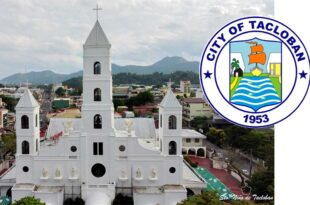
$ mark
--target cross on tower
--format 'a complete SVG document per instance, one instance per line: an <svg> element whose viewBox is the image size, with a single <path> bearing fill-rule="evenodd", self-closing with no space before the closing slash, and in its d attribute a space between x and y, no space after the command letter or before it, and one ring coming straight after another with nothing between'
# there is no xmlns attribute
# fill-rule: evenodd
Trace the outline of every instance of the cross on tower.
<svg viewBox="0 0 310 205"><path fill-rule="evenodd" d="M97 8L92 9L96 11L96 16L98 21L98 11L103 9L101 7L100 9L97 2L96 7Z"/></svg>

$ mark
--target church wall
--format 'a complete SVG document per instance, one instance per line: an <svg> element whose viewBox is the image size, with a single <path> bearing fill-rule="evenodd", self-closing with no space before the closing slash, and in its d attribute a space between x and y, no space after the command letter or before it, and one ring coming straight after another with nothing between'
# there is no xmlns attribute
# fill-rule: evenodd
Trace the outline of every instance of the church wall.
<svg viewBox="0 0 310 205"><path fill-rule="evenodd" d="M39 152L39 156L79 156L81 152L80 138L78 137L79 135L74 136L61 136L59 140L55 142L55 145L48 145L48 143L53 143L51 142L46 142L46 144L41 145L41 149ZM71 151L71 147L74 146L76 147L76 151L74 152Z"/></svg>
<svg viewBox="0 0 310 205"><path fill-rule="evenodd" d="M39 185L59 186L68 185L79 185L81 182L81 176L80 169L81 171L80 160L78 159L71 159L63 157L59 158L59 159L51 157L42 157L39 159L35 159L34 164L35 169L33 173L33 183ZM44 168L47 172L48 177L47 178L43 176L43 170ZM56 169L60 169L60 177L56 177ZM75 171L75 177L72 176L72 169L73 167Z"/></svg>
<svg viewBox="0 0 310 205"><path fill-rule="evenodd" d="M20 155L16 157L16 183L32 183L33 178L32 178L34 170L33 163L33 156L29 155ZM23 171L26 170L26 166L28 169L28 171L27 172Z"/></svg>
<svg viewBox="0 0 310 205"><path fill-rule="evenodd" d="M45 204L62 205L64 200L64 192L63 190L59 192L52 192L54 193L48 192L34 192L34 196L35 198L39 198L41 201L45 202Z"/></svg>

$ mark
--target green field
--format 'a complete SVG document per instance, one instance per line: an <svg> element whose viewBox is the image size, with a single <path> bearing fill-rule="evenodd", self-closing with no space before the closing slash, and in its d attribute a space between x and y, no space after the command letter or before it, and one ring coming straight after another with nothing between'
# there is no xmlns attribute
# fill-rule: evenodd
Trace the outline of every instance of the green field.
<svg viewBox="0 0 310 205"><path fill-rule="evenodd" d="M282 96L281 89L282 91L281 86L281 82L279 81L279 77L270 77L270 79L276 91L280 98L282 98Z"/></svg>
<svg viewBox="0 0 310 205"><path fill-rule="evenodd" d="M243 77L239 77L235 86L231 91L230 89L230 97L231 99L236 90L242 78ZM230 77L230 83L232 83L235 79L235 77Z"/></svg>

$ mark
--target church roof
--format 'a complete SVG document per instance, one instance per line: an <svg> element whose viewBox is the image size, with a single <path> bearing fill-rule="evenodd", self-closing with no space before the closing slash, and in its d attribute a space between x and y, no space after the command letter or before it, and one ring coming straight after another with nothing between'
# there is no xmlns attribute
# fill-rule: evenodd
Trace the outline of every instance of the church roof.
<svg viewBox="0 0 310 205"><path fill-rule="evenodd" d="M101 26L98 20L97 20L87 39L84 45L88 46L109 45L110 45L110 43Z"/></svg>
<svg viewBox="0 0 310 205"><path fill-rule="evenodd" d="M16 108L31 108L38 107L39 105L35 98L34 97L31 92L27 87L24 91L24 92L17 105L16 104Z"/></svg>
<svg viewBox="0 0 310 205"><path fill-rule="evenodd" d="M161 101L160 106L164 108L182 108L179 102L172 91L170 87L169 87L167 92L163 100Z"/></svg>

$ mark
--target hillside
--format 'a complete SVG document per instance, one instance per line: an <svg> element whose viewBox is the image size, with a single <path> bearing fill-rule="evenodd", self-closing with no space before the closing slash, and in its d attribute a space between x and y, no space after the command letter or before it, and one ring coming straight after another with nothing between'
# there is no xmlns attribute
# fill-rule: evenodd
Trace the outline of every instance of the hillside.
<svg viewBox="0 0 310 205"><path fill-rule="evenodd" d="M159 61L151 65L145 66L139 66L133 65L121 66L114 64L112 66L112 72L113 74L122 73L127 72L125 73L146 74L151 74L155 72L157 72L167 74L177 71L190 71L198 73L199 63L200 62L194 61L188 61L182 57L178 57L174 56L176 57L166 57Z"/></svg>
<svg viewBox="0 0 310 205"><path fill-rule="evenodd" d="M18 85L21 83L26 83L27 81L31 84L36 84L34 85L42 84L46 84L59 83L65 80L82 75L82 72L77 72L70 74L59 74L49 70L44 70L46 71L41 71L37 72L33 71L26 73L17 73L2 79L0 82L2 84L11 84Z"/></svg>
<svg viewBox="0 0 310 205"><path fill-rule="evenodd" d="M189 80L194 84L199 84L199 79L198 74L190 71L178 71L173 73L169 74L158 73L158 72L151 74L147 74L143 75L128 73L122 73L114 74L113 77L113 84L115 85L126 84L133 84L154 85L160 85L160 86L168 82L169 80L170 79L178 84L180 80ZM71 79L70 79L63 82L63 85L67 85L69 87L75 88L82 89L82 77L76 77Z"/></svg>
<svg viewBox="0 0 310 205"><path fill-rule="evenodd" d="M192 61L188 61L181 57L166 57L161 60L153 64L145 66L131 65L121 66L116 64L112 64L112 73L115 74L124 73L141 74L145 75L148 74L152 74L156 72L165 74L169 74L178 71L191 71L195 73L198 73L199 62ZM59 74L49 70L44 70L46 71L34 72L34 71L26 73L22 73L14 74L10 76L3 78L0 82L2 84L13 84L18 85L27 81L32 84L38 85L39 84L50 84L59 83L82 75L82 71L77 72L69 74Z"/></svg>

